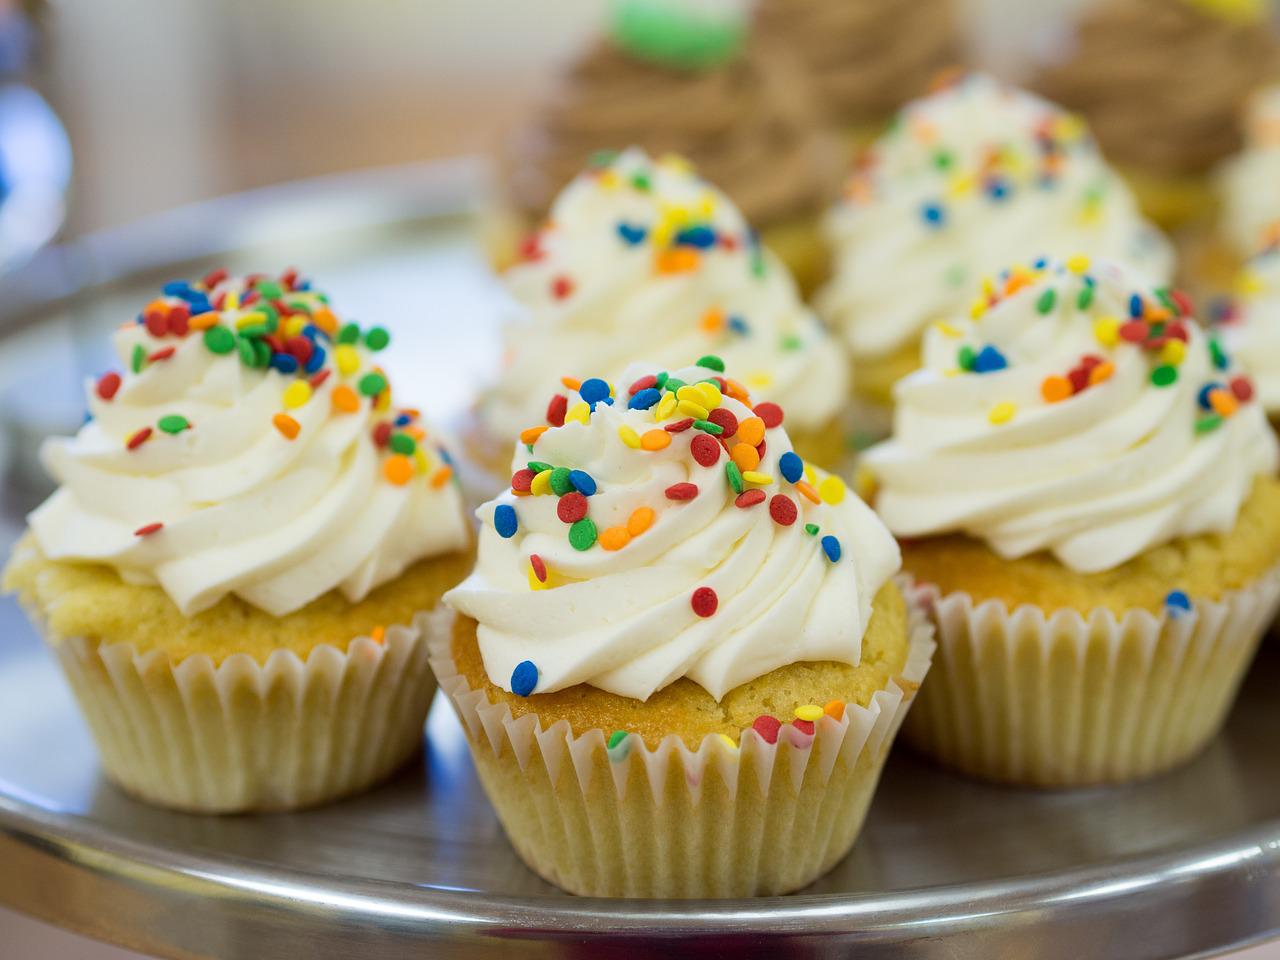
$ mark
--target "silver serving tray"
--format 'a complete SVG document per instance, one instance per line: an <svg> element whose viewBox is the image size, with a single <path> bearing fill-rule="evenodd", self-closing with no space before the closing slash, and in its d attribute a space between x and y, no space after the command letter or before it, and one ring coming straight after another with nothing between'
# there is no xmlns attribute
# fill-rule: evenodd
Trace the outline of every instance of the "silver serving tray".
<svg viewBox="0 0 1280 960"><path fill-rule="evenodd" d="M303 814L209 819L153 809L128 799L99 776L91 743L58 670L11 599L0 600L0 902L84 934L164 957L337 960L424 957L749 957L1106 958L1135 959L1198 956L1280 933L1280 770L1275 743L1280 723L1280 650L1265 648L1223 735L1189 767L1141 785L1065 793L1010 791L954 778L900 749L895 752L854 852L831 873L797 896L743 901L659 902L575 899L558 892L524 868L505 840L475 778L460 732L446 704L435 703L421 761L365 797ZM484 182L474 165L411 168L292 186L216 202L47 252L21 275L0 282L0 442L14 460L0 503L0 551L18 534L22 514L47 491L32 458L40 434L74 428L80 415L79 382L110 363L104 335L143 303L158 281L220 264L277 269L296 262L333 293L340 310L389 325L398 343L390 358L392 379L412 384L435 417L456 418L497 357L496 323L504 308L472 239L469 204Z"/></svg>

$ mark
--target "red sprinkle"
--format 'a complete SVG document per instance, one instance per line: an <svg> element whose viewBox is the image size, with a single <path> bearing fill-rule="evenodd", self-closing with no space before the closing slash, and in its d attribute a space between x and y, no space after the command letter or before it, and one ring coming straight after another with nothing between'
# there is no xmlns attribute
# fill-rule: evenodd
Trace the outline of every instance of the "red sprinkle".
<svg viewBox="0 0 1280 960"><path fill-rule="evenodd" d="M280 283L288 290L293 290L298 278L298 272L296 268L290 267L283 272L280 277Z"/></svg>
<svg viewBox="0 0 1280 960"><path fill-rule="evenodd" d="M1254 397L1254 388L1252 383L1246 376L1237 376L1231 379L1229 386L1236 399L1242 402L1248 402Z"/></svg>
<svg viewBox="0 0 1280 960"><path fill-rule="evenodd" d="M162 522L154 522L138 528L134 531L134 535L138 537L144 537L155 533L162 529L164 525Z"/></svg>
<svg viewBox="0 0 1280 960"><path fill-rule="evenodd" d="M144 317L144 324L149 334L157 338L165 336L168 332L167 316L165 312L159 309L152 309L145 312Z"/></svg>
<svg viewBox="0 0 1280 960"><path fill-rule="evenodd" d="M226 279L229 275L227 269L218 269L211 272L204 277L202 282L206 288L211 289Z"/></svg>
<svg viewBox="0 0 1280 960"><path fill-rule="evenodd" d="M694 422L692 418L687 418L664 425L664 430L671 433L676 433L683 432L691 428Z"/></svg>
<svg viewBox="0 0 1280 960"><path fill-rule="evenodd" d="M308 381L313 388L317 388L327 380L331 374L331 368L323 368L315 373Z"/></svg>
<svg viewBox="0 0 1280 960"><path fill-rule="evenodd" d="M798 718L791 721L792 725L806 735L813 735L815 731L815 725L813 721L803 720Z"/></svg>
<svg viewBox="0 0 1280 960"><path fill-rule="evenodd" d="M1103 362L1103 358L1095 354L1088 354L1081 357L1079 366L1087 372L1098 366Z"/></svg>
<svg viewBox="0 0 1280 960"><path fill-rule="evenodd" d="M127 450L135 450L152 437L153 429L149 426L140 429L130 436L126 443Z"/></svg>
<svg viewBox="0 0 1280 960"><path fill-rule="evenodd" d="M574 283L570 277L563 275L559 275L553 279L551 289L553 296L557 299L564 299L570 296L574 289Z"/></svg>
<svg viewBox="0 0 1280 960"><path fill-rule="evenodd" d="M767 448L767 440L763 439L755 448L761 460L763 461L765 457Z"/></svg>
<svg viewBox="0 0 1280 960"><path fill-rule="evenodd" d="M384 447L388 445L392 431L392 425L387 421L382 421L375 426L372 432L372 438L379 447Z"/></svg>
<svg viewBox="0 0 1280 960"><path fill-rule="evenodd" d="M511 483L511 487L514 492L528 492L531 488L531 483L536 474L532 470L525 468L518 471L512 476Z"/></svg>
<svg viewBox="0 0 1280 960"><path fill-rule="evenodd" d="M757 489L751 489L745 491L737 496L735 500L735 505L740 508L748 508L763 502L766 496L763 490Z"/></svg>
<svg viewBox="0 0 1280 960"><path fill-rule="evenodd" d="M116 372L112 371L103 375L99 380L96 386L96 392L101 399L108 401L114 397L121 385L121 376Z"/></svg>
<svg viewBox="0 0 1280 960"><path fill-rule="evenodd" d="M1135 343L1139 343L1146 339L1149 333L1149 324L1141 320L1130 320L1119 327L1119 336L1127 342Z"/></svg>
<svg viewBox="0 0 1280 960"><path fill-rule="evenodd" d="M284 342L277 334L265 334L262 339L269 345L273 353L286 353Z"/></svg>
<svg viewBox="0 0 1280 960"><path fill-rule="evenodd" d="M1068 379L1074 393L1080 393L1088 387L1089 383L1089 371L1082 366L1079 366L1068 372Z"/></svg>
<svg viewBox="0 0 1280 960"><path fill-rule="evenodd" d="M557 506L557 514L560 520L567 524L573 524L584 518L588 510L587 498L579 492L572 491L560 497Z"/></svg>
<svg viewBox="0 0 1280 960"><path fill-rule="evenodd" d="M776 718L770 715L760 715L752 722L752 729L764 739L768 744L776 744L782 723Z"/></svg>
<svg viewBox="0 0 1280 960"><path fill-rule="evenodd" d="M698 495L699 489L696 484L688 482L681 482L673 485L665 489L665 494L668 499L675 501L686 501L694 499Z"/></svg>
<svg viewBox="0 0 1280 960"><path fill-rule="evenodd" d="M547 570L544 562L540 556L536 554L532 554L529 559L536 579L540 582L545 583L547 579Z"/></svg>
<svg viewBox="0 0 1280 960"><path fill-rule="evenodd" d="M655 388L657 383L657 379L655 375L650 374L642 377L631 384L628 391L629 395L634 395L644 389Z"/></svg>
<svg viewBox="0 0 1280 960"><path fill-rule="evenodd" d="M798 510L794 501L786 495L780 493L775 495L770 499L769 510L771 518L781 526L790 526L795 522L798 516Z"/></svg>
<svg viewBox="0 0 1280 960"><path fill-rule="evenodd" d="M698 587L691 596L691 606L696 615L703 618L708 618L714 615L718 607L718 598L714 590L708 587Z"/></svg>
<svg viewBox="0 0 1280 960"><path fill-rule="evenodd" d="M709 435L701 433L691 441L691 453L696 462L705 467L712 467L719 461L721 449L720 443Z"/></svg>
<svg viewBox="0 0 1280 960"><path fill-rule="evenodd" d="M541 258L544 254L540 246L540 233L534 232L525 236L522 240L519 247L519 255L522 260L529 261L533 261Z"/></svg>
<svg viewBox="0 0 1280 960"><path fill-rule="evenodd" d="M1168 338L1180 340L1185 343L1189 342L1189 337L1187 328L1184 322L1179 320L1169 323L1165 328L1165 333Z"/></svg>
<svg viewBox="0 0 1280 960"><path fill-rule="evenodd" d="M168 346L154 352L147 358L148 362L152 363L169 359L174 355L176 348L172 346Z"/></svg>
<svg viewBox="0 0 1280 960"><path fill-rule="evenodd" d="M721 427L723 431L720 435L721 440L727 440L737 433L738 421L735 415L729 410L723 407L719 407L709 412L707 420Z"/></svg>
<svg viewBox="0 0 1280 960"><path fill-rule="evenodd" d="M753 412L764 421L766 428L772 429L781 425L784 420L784 412L780 406L772 402L763 402L753 407Z"/></svg>
<svg viewBox="0 0 1280 960"><path fill-rule="evenodd" d="M1178 306L1180 317L1193 316L1195 311L1194 304L1189 295L1183 291L1178 289L1174 289L1169 292L1170 299Z"/></svg>
<svg viewBox="0 0 1280 960"><path fill-rule="evenodd" d="M284 343L285 352L295 357L301 365L305 365L312 356L314 349L314 344L307 337L299 335L287 338Z"/></svg>
<svg viewBox="0 0 1280 960"><path fill-rule="evenodd" d="M171 307L168 313L167 320L168 332L173 335L183 337L187 335L189 320L191 315L189 306L184 303Z"/></svg>
<svg viewBox="0 0 1280 960"><path fill-rule="evenodd" d="M567 397L561 394L554 394L548 404L545 418L552 427L560 427L564 426L568 403Z"/></svg>

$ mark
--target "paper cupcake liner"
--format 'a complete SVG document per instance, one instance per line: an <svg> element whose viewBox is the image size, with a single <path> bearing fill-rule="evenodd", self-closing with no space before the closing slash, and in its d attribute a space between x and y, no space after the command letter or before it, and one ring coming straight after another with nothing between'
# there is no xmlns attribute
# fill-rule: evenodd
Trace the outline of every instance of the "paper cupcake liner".
<svg viewBox="0 0 1280 960"><path fill-rule="evenodd" d="M708 735L694 751L672 734L652 750L634 733L608 748L609 731L594 729L575 736L564 719L545 727L535 714L515 719L506 704L493 704L458 673L450 652L452 617L431 633L432 665L464 727L479 776L513 847L530 868L552 883L575 894L601 897L714 898L783 894L809 884L845 856L858 834L890 747L930 663L934 648L931 626L920 611L912 611L908 658L903 670L865 706L849 705L840 721L825 715L810 736L787 724L773 745L751 730L743 731L739 747L730 747L718 736Z"/></svg>
<svg viewBox="0 0 1280 960"><path fill-rule="evenodd" d="M929 611L937 630L938 653L932 674L904 733L909 743L947 766L982 779L1039 787L1067 787L1135 780L1163 772L1195 756L1220 729L1259 642L1280 604L1279 566L1244 589L1226 594L1220 601L1196 600L1186 614L1133 609L1118 618L1108 609L1093 609L1087 617L1066 608L1049 613L1027 604L1010 611L1000 600L976 603L963 591L942 596L934 585L908 586L909 596Z"/></svg>
<svg viewBox="0 0 1280 960"><path fill-rule="evenodd" d="M217 666L206 654L189 656L174 665L160 649L139 655L131 643L103 644L77 637L54 645L97 744L105 773L127 792L155 804L194 812L219 813L296 809L316 805L366 789L398 768L420 745L424 721L436 688L429 666L428 644L423 636L425 613L412 624L389 627L381 644L365 636L353 640L345 653L328 644L315 647L304 660L291 651L276 650L261 664L247 654L233 654Z"/></svg>

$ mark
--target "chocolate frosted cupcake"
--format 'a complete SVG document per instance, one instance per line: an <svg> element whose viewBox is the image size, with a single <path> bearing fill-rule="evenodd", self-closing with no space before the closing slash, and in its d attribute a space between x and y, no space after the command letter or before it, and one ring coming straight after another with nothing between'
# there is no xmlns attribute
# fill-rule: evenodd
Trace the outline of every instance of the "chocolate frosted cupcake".
<svg viewBox="0 0 1280 960"><path fill-rule="evenodd" d="M754 401L711 356L699 365L670 371L635 366L613 390L600 378L588 378L571 398L585 415L523 437L510 490L482 508L477 569L445 599L455 612L452 638L433 641L433 665L463 724L483 784L516 851L541 876L579 895L694 898L781 894L808 884L844 856L858 832L895 733L928 666L933 641L893 581L899 550L886 529L838 478L806 466L790 447L780 407ZM695 420L687 403L707 412Z"/></svg>
<svg viewBox="0 0 1280 960"><path fill-rule="evenodd" d="M1107 0L1093 4L1080 20L1060 61L1046 68L1033 85L1050 98L1084 114L1107 155L1131 181L1147 214L1169 229L1211 213L1212 193L1208 178L1215 164L1239 150L1243 141L1242 111L1249 94L1276 76L1279 49L1265 0Z"/></svg>
<svg viewBox="0 0 1280 960"><path fill-rule="evenodd" d="M746 37L742 5L701 17L668 0L624 0L615 3L612 35L596 42L569 67L555 90L508 144L502 163L508 214L493 226L491 245L499 266L511 262L519 236L543 222L558 192L596 153L638 145L655 156L671 152L689 158L735 201L806 288L818 280L826 264L816 225L818 214L838 186L840 163L836 140L822 123L803 70L789 54Z"/></svg>

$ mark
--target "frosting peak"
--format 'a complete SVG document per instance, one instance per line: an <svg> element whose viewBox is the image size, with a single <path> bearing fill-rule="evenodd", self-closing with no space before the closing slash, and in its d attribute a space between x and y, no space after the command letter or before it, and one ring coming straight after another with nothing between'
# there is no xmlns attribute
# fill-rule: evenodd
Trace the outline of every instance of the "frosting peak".
<svg viewBox="0 0 1280 960"><path fill-rule="evenodd" d="M833 660L856 665L874 594L899 567L898 547L879 519L836 478L807 468L790 447L780 407L767 402L755 404L715 357L705 357L700 365L671 373L635 366L614 386L597 377L575 384L563 427L535 427L522 434L510 490L482 507L478 565L472 576L446 596L446 603L479 621L478 638L487 673L494 683L524 696L584 684L641 700L681 677L689 677L718 699L731 689L793 661Z"/></svg>
<svg viewBox="0 0 1280 960"><path fill-rule="evenodd" d="M925 368L897 383L894 437L869 451L866 460L881 485L876 507L894 533L908 537L960 532L985 539L1001 556L1013 557L1047 549L1074 570L1106 570L1173 538L1230 529L1256 475L1276 469L1277 448L1249 379L1234 369L1221 345L1191 317L1188 301L1178 292L1152 287L1125 266L1076 258L1010 269L987 283L969 318L937 324L925 338Z"/></svg>
<svg viewBox="0 0 1280 960"><path fill-rule="evenodd" d="M1224 206L1220 216L1223 232L1240 256L1250 256L1268 241L1267 232L1280 218L1280 84L1260 90L1250 99L1246 117L1244 150L1225 164L1219 174Z"/></svg>
<svg viewBox="0 0 1280 960"><path fill-rule="evenodd" d="M85 385L91 418L75 437L49 439L43 450L45 464L62 486L28 518L39 547L49 558L109 564L128 582L160 585L185 615L197 614L231 593L279 617L337 587L353 602L423 557L463 548L469 537L448 454L412 409L393 407L389 384L373 358L390 341L386 330L340 323L323 295L290 271L277 281L262 275L234 279L219 271L196 283L174 282L114 337L124 368Z"/></svg>

